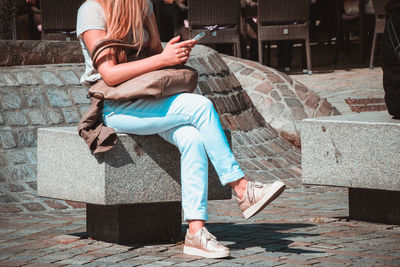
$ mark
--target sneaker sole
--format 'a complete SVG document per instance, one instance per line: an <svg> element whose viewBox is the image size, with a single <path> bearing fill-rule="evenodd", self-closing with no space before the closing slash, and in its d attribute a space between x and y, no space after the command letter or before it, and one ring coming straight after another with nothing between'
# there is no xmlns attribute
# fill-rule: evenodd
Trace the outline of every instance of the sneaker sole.
<svg viewBox="0 0 400 267"><path fill-rule="evenodd" d="M225 258L230 256L230 251L212 252L207 252L203 250L191 247L185 246L184 245L183 252L184 254L188 255L205 257L206 258Z"/></svg>
<svg viewBox="0 0 400 267"><path fill-rule="evenodd" d="M283 182L279 181L275 181L271 186L270 193L266 194L263 198L243 212L244 217L247 219L255 215L265 208L265 207L278 197L284 190L286 186Z"/></svg>

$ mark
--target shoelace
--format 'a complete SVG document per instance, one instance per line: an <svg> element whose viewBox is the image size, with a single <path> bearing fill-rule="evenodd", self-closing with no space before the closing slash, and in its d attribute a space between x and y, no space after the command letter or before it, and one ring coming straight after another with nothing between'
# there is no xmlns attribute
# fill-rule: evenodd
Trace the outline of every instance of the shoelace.
<svg viewBox="0 0 400 267"><path fill-rule="evenodd" d="M206 247L207 247L208 242L216 244L218 244L217 238L215 236L208 232L208 230L204 229L203 228L201 234L200 238L201 242L203 239L202 237L204 233L206 241L206 244L203 245Z"/></svg>
<svg viewBox="0 0 400 267"><path fill-rule="evenodd" d="M247 193L248 198L250 202L253 202L255 198L255 192L254 188L262 188L263 186L263 184L259 182L249 182L249 187L246 193ZM250 191L252 195L251 196L249 195Z"/></svg>

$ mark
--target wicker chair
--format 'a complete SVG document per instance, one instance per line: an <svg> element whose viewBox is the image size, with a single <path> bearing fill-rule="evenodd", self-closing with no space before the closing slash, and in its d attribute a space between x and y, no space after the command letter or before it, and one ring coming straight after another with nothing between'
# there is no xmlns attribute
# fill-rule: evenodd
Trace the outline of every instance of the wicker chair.
<svg viewBox="0 0 400 267"><path fill-rule="evenodd" d="M40 7L42 15L42 39L51 40L76 40L75 30L76 26L77 12L80 6L85 0L40 0Z"/></svg>
<svg viewBox="0 0 400 267"><path fill-rule="evenodd" d="M263 41L298 40L305 40L308 73L312 74L311 65L310 43L309 36L309 10L310 0L258 0L258 40L259 62L263 64Z"/></svg>
<svg viewBox="0 0 400 267"><path fill-rule="evenodd" d="M390 1L388 0L372 0L375 12L375 27L372 45L370 59L370 65L369 63L370 68L373 68L374 58L376 49L377 35L379 34L383 34L386 23L385 12L385 5Z"/></svg>
<svg viewBox="0 0 400 267"><path fill-rule="evenodd" d="M189 40L200 33L205 31L207 26L217 25L222 28L208 33L198 42L203 44L220 43L234 43L234 55L241 58L240 33L240 0L188 0L188 22L189 20L188 36Z"/></svg>

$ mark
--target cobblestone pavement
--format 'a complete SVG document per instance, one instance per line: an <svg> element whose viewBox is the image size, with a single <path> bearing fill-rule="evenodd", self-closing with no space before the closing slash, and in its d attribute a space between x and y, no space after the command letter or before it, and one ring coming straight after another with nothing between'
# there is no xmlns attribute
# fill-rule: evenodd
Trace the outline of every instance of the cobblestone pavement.
<svg viewBox="0 0 400 267"><path fill-rule="evenodd" d="M217 236L222 243L230 247L232 254L230 258L216 260L191 257L182 254L182 241L175 244L135 244L124 246L92 240L85 236L85 213L83 209L29 213L12 213L2 214L0 221L0 266L72 266L77 265L100 266L274 266L300 266L304 265L325 266L400 266L400 227L396 226L353 221L347 221L347 191L342 189L329 190L318 187L286 190L279 198L261 213L249 220L242 219L236 200L210 201L210 220L207 227ZM186 231L187 225L183 224L182 232Z"/></svg>
<svg viewBox="0 0 400 267"><path fill-rule="evenodd" d="M356 99L379 98L383 98L384 94L382 77L383 75L381 67L377 67L372 69L366 68L361 68L342 70L336 70L332 72L324 73L315 73L312 75L294 74L289 76L304 84L322 97L327 99L330 103L338 109L341 114L348 114L352 112L348 104L346 104L345 99L350 98Z"/></svg>

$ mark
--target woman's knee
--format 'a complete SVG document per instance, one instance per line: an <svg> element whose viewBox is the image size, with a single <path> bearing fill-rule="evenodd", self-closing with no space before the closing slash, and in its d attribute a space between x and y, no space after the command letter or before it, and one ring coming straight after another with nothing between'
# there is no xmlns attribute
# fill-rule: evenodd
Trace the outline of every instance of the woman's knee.
<svg viewBox="0 0 400 267"><path fill-rule="evenodd" d="M186 94L181 94L180 96L183 102L189 105L190 105L190 107L203 108L210 109L208 108L213 108L213 104L211 100L210 100L206 97L202 95L197 94L185 93Z"/></svg>
<svg viewBox="0 0 400 267"><path fill-rule="evenodd" d="M175 132L174 135L175 142L179 149L183 150L187 149L191 147L196 147L197 149L204 146L203 140L201 135L197 128L194 127L189 125L185 125L185 126L178 127Z"/></svg>

